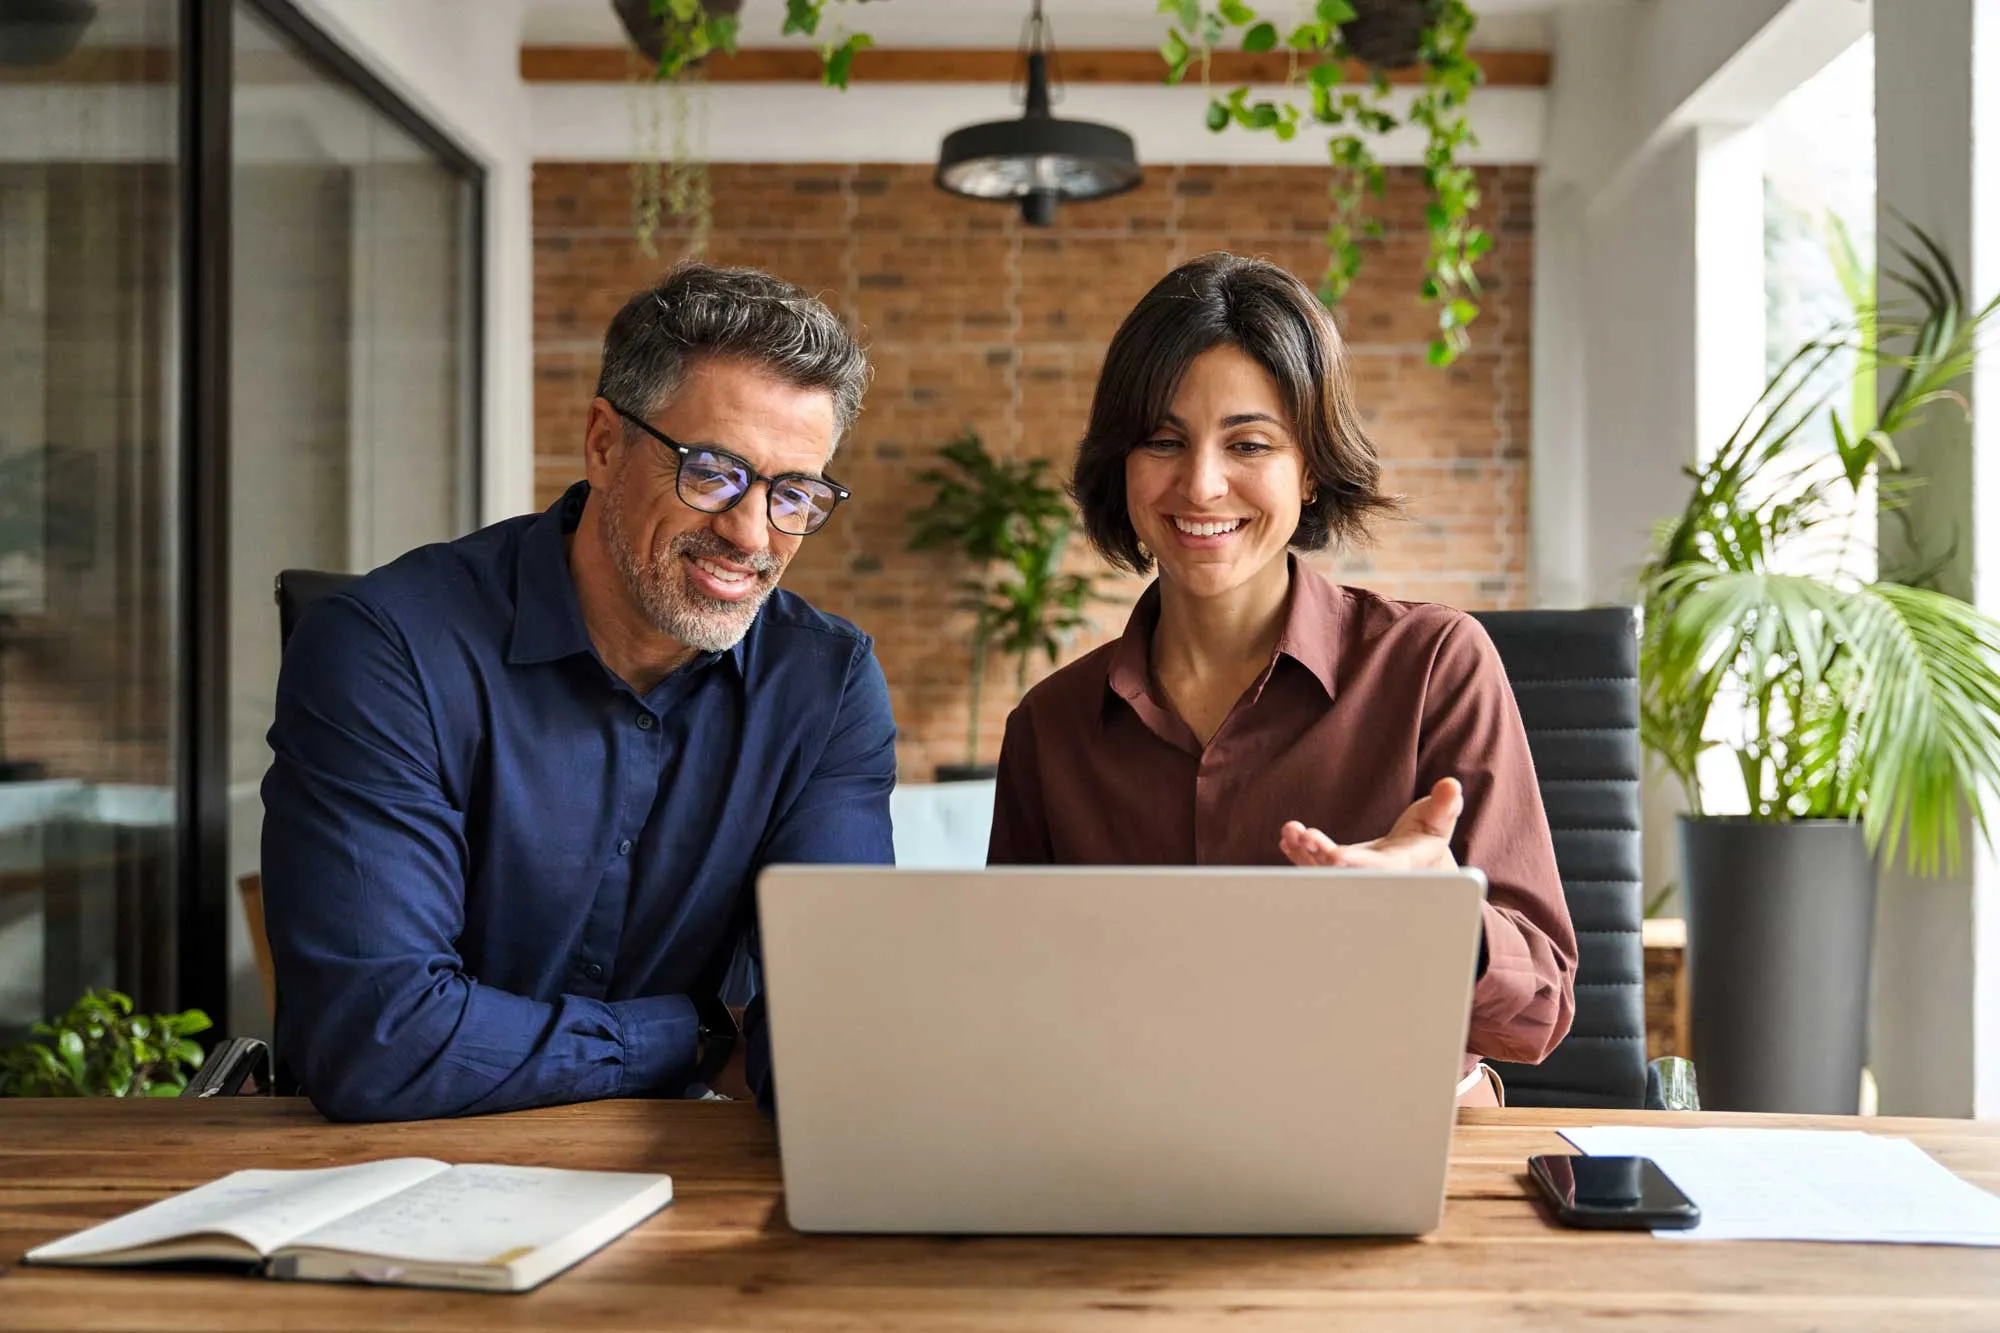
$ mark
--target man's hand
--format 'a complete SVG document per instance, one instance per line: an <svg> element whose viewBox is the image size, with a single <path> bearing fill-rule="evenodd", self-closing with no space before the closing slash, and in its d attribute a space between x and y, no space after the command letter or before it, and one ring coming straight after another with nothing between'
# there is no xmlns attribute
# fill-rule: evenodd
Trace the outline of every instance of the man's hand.
<svg viewBox="0 0 2000 1333"><path fill-rule="evenodd" d="M1309 828L1297 821L1288 821L1281 830L1280 849L1298 866L1402 870L1451 869L1457 865L1449 844L1463 807L1462 785L1454 778L1438 780L1429 794L1410 805L1385 836L1364 843L1338 844L1318 829Z"/></svg>

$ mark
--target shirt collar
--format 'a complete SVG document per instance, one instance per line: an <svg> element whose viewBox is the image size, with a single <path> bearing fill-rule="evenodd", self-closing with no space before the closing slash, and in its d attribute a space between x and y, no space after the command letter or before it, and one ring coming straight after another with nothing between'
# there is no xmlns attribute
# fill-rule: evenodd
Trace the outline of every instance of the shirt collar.
<svg viewBox="0 0 2000 1333"><path fill-rule="evenodd" d="M1142 592L1134 605L1124 632L1114 646L1109 665L1108 684L1117 695L1136 705L1148 698L1151 638L1159 617L1161 598L1157 579Z"/></svg>
<svg viewBox="0 0 2000 1333"><path fill-rule="evenodd" d="M1314 675L1331 702L1336 693L1336 668L1345 595L1340 588L1290 555L1290 605L1277 648L1279 653L1292 658Z"/></svg>
<svg viewBox="0 0 2000 1333"><path fill-rule="evenodd" d="M508 651L509 664L538 664L580 654L596 655L581 610L570 568L565 538L578 528L590 491L590 483L579 480L530 525L523 540L517 573L515 618ZM742 673L748 633L725 653L700 653L668 678L682 677L725 657Z"/></svg>
<svg viewBox="0 0 2000 1333"><path fill-rule="evenodd" d="M1286 618L1277 647L1278 654L1292 658L1312 674L1331 701L1335 694L1336 652L1341 615L1342 594L1336 586L1288 554L1290 582ZM1155 580L1141 595L1133 609L1124 633L1114 646L1108 672L1108 684L1115 693L1136 706L1143 700L1149 700L1150 645L1160 612L1159 582Z"/></svg>
<svg viewBox="0 0 2000 1333"><path fill-rule="evenodd" d="M593 651L568 564L565 537L578 527L590 489L588 481L578 481L530 525L522 541L516 579L515 617L507 656L510 664L542 663Z"/></svg>

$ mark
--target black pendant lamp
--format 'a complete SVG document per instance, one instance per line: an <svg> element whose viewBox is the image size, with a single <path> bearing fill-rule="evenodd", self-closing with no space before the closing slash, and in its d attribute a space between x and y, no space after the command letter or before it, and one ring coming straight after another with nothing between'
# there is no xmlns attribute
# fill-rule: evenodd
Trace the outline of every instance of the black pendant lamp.
<svg viewBox="0 0 2000 1333"><path fill-rule="evenodd" d="M1051 226L1058 201L1087 201L1116 195L1137 186L1142 177L1131 136L1109 125L1056 118L1050 114L1050 45L1040 0L1035 0L1025 43L1026 74L1026 111L1016 119L975 124L952 132L943 139L935 180L944 190L973 199L1019 201L1024 221L1033 226Z"/></svg>

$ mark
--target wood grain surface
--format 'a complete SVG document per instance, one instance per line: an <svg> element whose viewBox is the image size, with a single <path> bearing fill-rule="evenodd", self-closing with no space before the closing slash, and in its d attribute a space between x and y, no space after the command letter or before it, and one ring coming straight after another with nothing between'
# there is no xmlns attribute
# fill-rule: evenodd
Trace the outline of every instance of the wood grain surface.
<svg viewBox="0 0 2000 1333"><path fill-rule="evenodd" d="M1580 1123L1819 1125L1906 1135L1970 1181L2000 1192L2000 1123L1507 1110L1462 1112L1454 1142L1443 1226L1417 1240L804 1237L785 1225L776 1140L767 1121L745 1105L616 1101L463 1121L370 1126L330 1126L302 1101L245 1098L207 1101L0 1101L0 1330L490 1330L515 1328L816 1330L1191 1329L1545 1330L1598 1327L1645 1331L2000 1330L2000 1251L1950 1247L1658 1242L1643 1234L1578 1232L1555 1227L1528 1195L1523 1163L1531 1153L1566 1150L1555 1129ZM671 1173L678 1199L671 1208L533 1294L500 1296L275 1282L221 1273L62 1270L18 1266L25 1249L238 1168L326 1166L392 1156Z"/></svg>

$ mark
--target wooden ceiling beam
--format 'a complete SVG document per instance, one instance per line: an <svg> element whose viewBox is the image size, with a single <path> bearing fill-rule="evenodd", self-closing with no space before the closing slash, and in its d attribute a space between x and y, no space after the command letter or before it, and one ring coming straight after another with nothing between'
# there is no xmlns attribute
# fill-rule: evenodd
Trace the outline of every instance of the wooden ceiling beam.
<svg viewBox="0 0 2000 1333"><path fill-rule="evenodd" d="M1022 76L1018 52L1001 48L874 48L857 53L851 72L854 84L1014 83ZM529 83L625 82L646 71L644 59L629 47L522 46L520 53L521 76ZM1166 68L1158 53L1148 50L1074 49L1057 52L1055 73L1067 84L1159 84ZM713 57L703 66L708 82L820 82L822 62L814 50L799 48L744 48L733 57ZM1543 87L1549 83L1551 63L1548 51L1490 50L1474 52L1491 87ZM1291 65L1283 53L1216 52L1211 61L1210 82L1224 86L1284 83ZM1391 83L1414 84L1422 80L1417 68L1391 71ZM1366 79L1364 67L1350 61L1349 80Z"/></svg>

